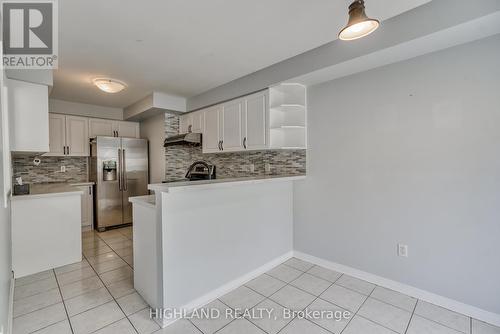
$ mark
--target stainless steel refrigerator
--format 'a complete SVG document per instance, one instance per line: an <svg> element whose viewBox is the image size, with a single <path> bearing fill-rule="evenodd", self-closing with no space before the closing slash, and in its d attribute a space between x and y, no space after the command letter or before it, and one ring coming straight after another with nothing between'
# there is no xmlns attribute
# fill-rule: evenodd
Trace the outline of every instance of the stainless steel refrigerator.
<svg viewBox="0 0 500 334"><path fill-rule="evenodd" d="M95 227L100 231L116 226L132 223L132 205L128 202L129 197L148 195L148 142L144 139L139 139L99 136L91 140L90 173L90 179L96 184L95 195Z"/></svg>

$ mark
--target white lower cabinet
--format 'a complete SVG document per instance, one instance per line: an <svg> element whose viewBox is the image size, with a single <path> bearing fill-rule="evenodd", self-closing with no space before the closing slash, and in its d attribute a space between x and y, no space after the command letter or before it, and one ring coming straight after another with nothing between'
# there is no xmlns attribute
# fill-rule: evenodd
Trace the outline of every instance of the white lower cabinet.
<svg viewBox="0 0 500 334"><path fill-rule="evenodd" d="M93 223L93 185L85 185L83 186L78 186L79 190L83 191L81 202L81 222L82 228L88 228L92 229Z"/></svg>

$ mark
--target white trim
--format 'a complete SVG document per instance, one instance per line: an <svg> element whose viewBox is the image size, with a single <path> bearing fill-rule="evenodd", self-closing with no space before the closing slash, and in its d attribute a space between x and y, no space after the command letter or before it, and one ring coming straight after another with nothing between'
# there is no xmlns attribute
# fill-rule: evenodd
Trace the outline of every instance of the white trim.
<svg viewBox="0 0 500 334"><path fill-rule="evenodd" d="M14 332L12 331L13 321L13 311L14 295L14 291L15 281L13 273L10 282L10 290L9 295L8 306L7 323L6 334L10 334Z"/></svg>
<svg viewBox="0 0 500 334"><path fill-rule="evenodd" d="M293 257L293 251L290 251L281 256L246 274L200 297L184 305L181 309L189 313L193 310L201 307L207 304L245 284L255 278L265 273ZM160 326L165 327L174 323L177 319L168 320L162 319L155 319Z"/></svg>
<svg viewBox="0 0 500 334"><path fill-rule="evenodd" d="M357 269L347 266L326 260L298 251L294 251L293 254L296 258L333 270L344 273L349 275L375 284L422 300L445 308L474 318L496 326L500 326L500 315L445 297L395 281Z"/></svg>

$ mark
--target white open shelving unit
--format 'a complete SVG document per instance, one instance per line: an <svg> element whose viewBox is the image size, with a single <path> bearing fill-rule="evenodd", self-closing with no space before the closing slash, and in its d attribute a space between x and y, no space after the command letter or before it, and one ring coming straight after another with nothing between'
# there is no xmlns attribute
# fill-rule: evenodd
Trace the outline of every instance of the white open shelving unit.
<svg viewBox="0 0 500 334"><path fill-rule="evenodd" d="M307 149L307 93L306 86L296 83L281 83L283 84L271 87L269 91L269 98L270 108L269 112L270 126L270 147L274 149Z"/></svg>

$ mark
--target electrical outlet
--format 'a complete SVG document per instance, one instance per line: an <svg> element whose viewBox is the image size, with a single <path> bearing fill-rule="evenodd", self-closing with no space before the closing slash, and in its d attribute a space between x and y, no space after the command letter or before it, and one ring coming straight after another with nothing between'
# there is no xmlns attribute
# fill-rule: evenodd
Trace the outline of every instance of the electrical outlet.
<svg viewBox="0 0 500 334"><path fill-rule="evenodd" d="M408 257L408 246L403 244L398 244L397 246L398 256L403 257Z"/></svg>
<svg viewBox="0 0 500 334"><path fill-rule="evenodd" d="M61 166L60 171L60 172L65 173L66 171L66 166Z"/></svg>
<svg viewBox="0 0 500 334"><path fill-rule="evenodd" d="M254 164L250 164L249 167L249 172L253 173L255 170L255 165Z"/></svg>
<svg viewBox="0 0 500 334"><path fill-rule="evenodd" d="M265 171L266 173L270 173L271 169L271 165L268 163L266 163L265 166Z"/></svg>

